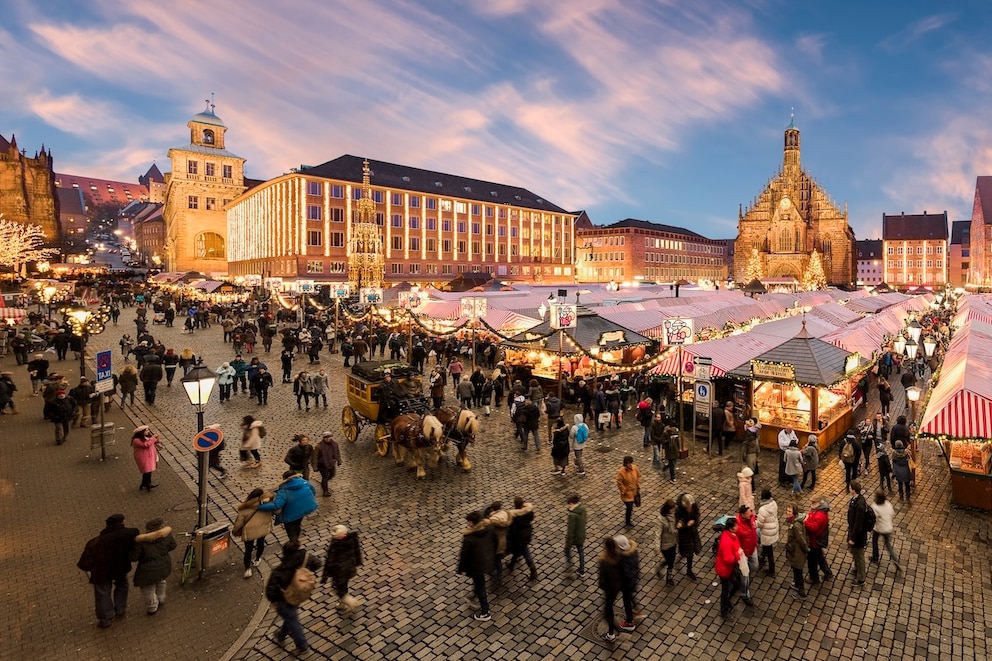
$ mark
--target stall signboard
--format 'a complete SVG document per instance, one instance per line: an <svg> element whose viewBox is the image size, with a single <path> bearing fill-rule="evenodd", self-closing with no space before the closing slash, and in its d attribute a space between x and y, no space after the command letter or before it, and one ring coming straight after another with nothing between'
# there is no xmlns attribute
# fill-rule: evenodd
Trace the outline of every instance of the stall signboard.
<svg viewBox="0 0 992 661"><path fill-rule="evenodd" d="M305 294L312 294L315 290L315 284L313 280L297 280L297 287L299 292Z"/></svg>
<svg viewBox="0 0 992 661"><path fill-rule="evenodd" d="M244 281L246 286L251 287L257 287L261 286L262 282L262 276L257 274L249 274L244 276Z"/></svg>
<svg viewBox="0 0 992 661"><path fill-rule="evenodd" d="M625 331L620 330L603 332L598 339L598 345L603 346L612 343L617 343L621 344L626 343L626 338Z"/></svg>
<svg viewBox="0 0 992 661"><path fill-rule="evenodd" d="M348 298L350 294L349 284L345 283L332 283L330 286L330 294L332 298L341 299Z"/></svg>
<svg viewBox="0 0 992 661"><path fill-rule="evenodd" d="M751 366L752 378L757 379L767 379L783 381L795 381L795 365L783 363L775 363L757 360L751 360Z"/></svg>
<svg viewBox="0 0 992 661"><path fill-rule="evenodd" d="M414 310L425 304L428 299L427 293L423 291L416 291L412 290L408 292L398 292L398 306L402 308Z"/></svg>
<svg viewBox="0 0 992 661"><path fill-rule="evenodd" d="M270 277L264 279L264 285L266 289L281 289L283 281L281 277Z"/></svg>
<svg viewBox="0 0 992 661"><path fill-rule="evenodd" d="M382 288L361 288L359 292L360 302L361 306L367 306L375 304L380 304L382 301Z"/></svg>
<svg viewBox="0 0 992 661"><path fill-rule="evenodd" d="M469 297L461 299L461 316L468 318L481 318L487 316L488 307L488 303L487 299L480 297Z"/></svg>
<svg viewBox="0 0 992 661"><path fill-rule="evenodd" d="M695 356L693 359L693 369L691 371L697 381L702 381L709 382L711 375L712 361L712 357L705 357Z"/></svg>
<svg viewBox="0 0 992 661"><path fill-rule="evenodd" d="M551 304L550 328L556 330L575 328L577 319L577 305L571 304Z"/></svg>
<svg viewBox="0 0 992 661"><path fill-rule="evenodd" d="M688 344L692 342L694 332L693 329L693 319L689 318L671 318L664 321L662 326L663 332L663 345L668 346Z"/></svg>
<svg viewBox="0 0 992 661"><path fill-rule="evenodd" d="M860 366L860 355L857 351L847 357L845 360L845 374L849 374L857 370Z"/></svg>

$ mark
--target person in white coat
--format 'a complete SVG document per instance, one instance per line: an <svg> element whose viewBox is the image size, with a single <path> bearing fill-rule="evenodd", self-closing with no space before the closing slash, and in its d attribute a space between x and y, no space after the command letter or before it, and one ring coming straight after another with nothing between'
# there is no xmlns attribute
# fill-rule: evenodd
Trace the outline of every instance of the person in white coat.
<svg viewBox="0 0 992 661"><path fill-rule="evenodd" d="M239 453L243 468L259 468L261 465L261 458L260 451L262 444L262 440L266 434L264 423L249 415L244 417L241 424L242 432L242 438Z"/></svg>
<svg viewBox="0 0 992 661"><path fill-rule="evenodd" d="M894 531L894 508L880 488L876 493L874 500L870 505L875 514L876 520L872 533L872 554L870 558L870 563L880 563L880 558L878 541L880 537L884 540L884 544L895 567L897 574L902 570L893 546L892 536Z"/></svg>
<svg viewBox="0 0 992 661"><path fill-rule="evenodd" d="M775 569L774 546L779 540L779 533L778 506L769 489L764 489L761 493L761 499L756 518L756 526L759 532L761 547L759 561L759 570L767 565L766 574L770 576L775 576Z"/></svg>
<svg viewBox="0 0 992 661"><path fill-rule="evenodd" d="M217 383L219 387L219 391L220 403L231 399L232 388L236 371L228 362L224 362L215 370L217 378Z"/></svg>

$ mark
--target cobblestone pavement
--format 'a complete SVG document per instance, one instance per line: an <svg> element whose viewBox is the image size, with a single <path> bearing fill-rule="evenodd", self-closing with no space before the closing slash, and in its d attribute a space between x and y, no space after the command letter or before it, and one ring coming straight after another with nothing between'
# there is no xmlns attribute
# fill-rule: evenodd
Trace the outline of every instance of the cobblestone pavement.
<svg viewBox="0 0 992 661"><path fill-rule="evenodd" d="M262 469L239 469L234 442L223 460L232 474L225 482L210 476L211 519L230 520L240 499L254 486L276 486L285 467L282 460L293 433L333 431L341 442L344 463L317 513L305 521L303 539L311 549L323 552L332 526L342 522L360 531L366 557L351 590L364 603L352 616L340 615L330 589L321 588L300 613L317 659L526 659L671 658L675 659L986 658L992 615L982 604L992 595L988 515L950 508L948 472L936 446L923 446L920 480L911 503L896 502L896 548L905 569L898 576L887 562L869 566L868 583L857 589L846 575L851 563L843 547L847 499L834 450L822 457L819 490L832 500L832 544L827 556L837 576L799 602L788 593L788 570L753 581L755 608L737 605L728 621L719 617L719 590L708 549L697 562L698 583L687 581L682 570L673 589L653 577L657 507L684 490L697 495L705 522L736 509L736 449L711 460L698 445L681 465L675 486L651 464L632 419L622 430L594 434L586 458L587 476L553 477L546 438L540 451L521 452L513 440L504 407L484 420L484 434L469 451L474 467L468 474L454 466L454 451L421 482L409 470L375 454L369 428L351 445L341 439L340 422L344 399L342 358L324 354L322 366L329 370L332 387L327 410L297 411L290 384L276 384L265 407L241 395L222 405L213 397L205 417L237 440L240 417L250 413L267 423ZM188 653L190 658L281 659L288 653L271 641L273 613L265 607L260 576L242 581L239 555L186 592L170 585L176 600L165 616L103 632L93 626L90 592L73 567L79 551L110 510L124 509L135 526L160 509L195 506L196 463L189 442L195 431L195 416L178 384L161 389L154 407L138 401L117 433L126 436L134 423L149 424L167 439L158 475L162 487L147 496L136 495L137 475L125 446L118 446L111 464L128 464L119 484L107 485L94 460L81 450L75 455L42 446L34 456L3 456L4 520L16 515L33 552L50 544L37 528L59 529L58 549L40 554L43 567L59 578L56 619L33 610L32 572L1 565L9 596L22 605L3 616L23 629L35 620L60 623L14 642L20 657L59 658L78 648L86 652L81 658L131 658L126 649L174 649L192 642L217 639L217 646ZM511 501L515 494L534 502L536 514L533 550L541 578L532 584L521 567L491 596L492 622L472 621L471 582L455 572L464 514L496 500ZM638 597L646 615L635 631L608 648L599 638L601 601L593 565L603 537L623 532L642 546L642 580ZM566 495L579 492L589 509L587 557L591 570L582 578L567 569L563 555ZM213 368L234 356L217 326L191 335L175 329L151 328L170 348L192 347ZM628 452L643 470L644 506L635 512L633 529L626 529L613 475ZM82 473L93 473L91 491L82 483L67 491L46 481L46 489L26 489L32 478ZM758 490L770 482L783 514L791 493L775 484L776 455L764 453ZM91 347L114 347L132 310L125 309L120 326L92 339ZM260 354L279 380L278 353ZM34 412L16 420L29 430L40 416ZM224 615L208 622L201 600ZM169 620L172 611L186 615L198 607L197 617ZM277 545L270 543L264 563L273 564ZM24 654L42 641L49 653ZM191 509L183 509L184 519L181 526L192 526ZM906 405L898 387L893 411ZM779 545L776 561L785 570L784 548ZM878 486L874 466L865 488ZM713 539L703 532L704 548ZM296 372L308 363L298 358Z"/></svg>

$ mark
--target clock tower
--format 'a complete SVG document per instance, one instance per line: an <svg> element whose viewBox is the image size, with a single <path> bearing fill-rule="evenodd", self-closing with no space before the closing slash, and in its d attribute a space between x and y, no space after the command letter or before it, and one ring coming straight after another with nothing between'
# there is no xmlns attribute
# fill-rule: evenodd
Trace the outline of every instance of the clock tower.
<svg viewBox="0 0 992 661"><path fill-rule="evenodd" d="M244 191L244 159L226 149L226 126L214 112L215 105L208 101L205 110L193 116L187 124L190 131L189 145L171 148L168 153L172 170L165 175L166 194L164 206L166 267L169 271L197 271L209 275L227 275L227 223L225 206Z"/></svg>

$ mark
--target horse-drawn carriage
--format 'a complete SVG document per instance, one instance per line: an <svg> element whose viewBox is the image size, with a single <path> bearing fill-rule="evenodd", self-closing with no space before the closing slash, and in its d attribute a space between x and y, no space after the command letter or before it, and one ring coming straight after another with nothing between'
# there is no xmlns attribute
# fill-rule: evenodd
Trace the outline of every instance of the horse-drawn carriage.
<svg viewBox="0 0 992 661"><path fill-rule="evenodd" d="M417 469L417 478L424 477L423 452L429 452L437 464L451 441L458 447L457 464L467 471L472 467L465 453L467 445L474 441L479 428L479 420L471 410L446 407L431 411L429 399L423 395L422 376L411 365L390 361L368 361L355 364L347 378L347 395L349 404L342 409L342 427L346 440L354 442L365 427L374 425L375 452L384 457L392 446L393 454L398 463L404 462L406 451L410 451ZM387 373L394 383L386 383Z"/></svg>

